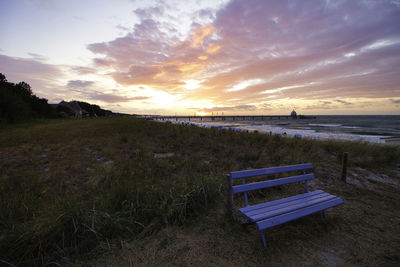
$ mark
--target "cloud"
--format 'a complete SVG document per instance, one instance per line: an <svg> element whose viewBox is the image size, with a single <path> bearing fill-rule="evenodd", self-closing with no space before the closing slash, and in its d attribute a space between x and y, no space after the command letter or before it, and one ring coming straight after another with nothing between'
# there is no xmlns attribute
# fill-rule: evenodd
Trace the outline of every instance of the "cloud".
<svg viewBox="0 0 400 267"><path fill-rule="evenodd" d="M310 105L308 105L303 109L310 110L328 110L337 109L337 107L336 105L332 105L332 102L328 101L318 101L318 103Z"/></svg>
<svg viewBox="0 0 400 267"><path fill-rule="evenodd" d="M114 26L119 30L120 30L124 32L130 31L131 29L131 28L121 25L116 25L118 26Z"/></svg>
<svg viewBox="0 0 400 267"><path fill-rule="evenodd" d="M69 81L68 81L67 85L68 87L77 88L82 88L89 87L95 84L95 82L91 81L75 80L71 80Z"/></svg>
<svg viewBox="0 0 400 267"><path fill-rule="evenodd" d="M169 40L167 34L159 30L159 23L151 19L146 19L139 24L135 25L133 33L129 33L125 36L121 37L109 42L100 43L96 43L88 45L89 50L96 54L101 54L106 56L105 60L112 61L116 61L118 65L116 66L117 70L121 69L125 69L132 65L142 64L143 65L152 65L166 60L169 48L168 44L165 44L163 40Z"/></svg>
<svg viewBox="0 0 400 267"><path fill-rule="evenodd" d="M203 112L210 112L229 111L252 111L257 109L256 106L252 105L239 105L237 106L227 106L219 107L207 108L199 109L197 108L195 109Z"/></svg>
<svg viewBox="0 0 400 267"><path fill-rule="evenodd" d="M101 58L96 58L95 57L94 62L97 67L111 67L115 65L115 61Z"/></svg>
<svg viewBox="0 0 400 267"><path fill-rule="evenodd" d="M343 100L335 100L335 101L344 105L352 105L354 104Z"/></svg>
<svg viewBox="0 0 400 267"><path fill-rule="evenodd" d="M144 100L149 98L144 96L130 97L121 95L116 92L112 94L105 93L92 89L96 82L84 80L69 80L64 86L59 84L58 80L64 77L63 67L55 65L43 63L42 60L21 58L16 58L3 55L0 55L0 72L6 76L8 81L18 83L16 82L24 81L30 84L33 89L33 91L37 96L48 98L50 102L58 102L63 99L73 99L101 101L107 103L113 103L135 101ZM80 73L93 73L95 70L91 68L83 67L69 67L74 71Z"/></svg>
<svg viewBox="0 0 400 267"><path fill-rule="evenodd" d="M319 102L306 108L323 108L354 107L354 99L363 97L368 99L398 97L396 90L400 81L400 27L400 7L391 1L280 1L232 0L217 11L209 8L194 11L191 15L192 23L186 34L182 35L173 19L171 7L162 3L153 7L133 10L140 21L123 36L110 41L90 44L87 49L100 56L92 61L96 67L110 69L110 77L123 86L142 85L180 95L182 100L207 100L217 107L239 110L236 106L226 105L227 99L238 99L237 106L253 106L265 100L272 102L267 108L280 99L316 101L323 98L331 103ZM199 85L195 90L186 90L185 80L197 80Z"/></svg>
<svg viewBox="0 0 400 267"><path fill-rule="evenodd" d="M215 32L215 28L213 26L209 25L207 26L199 27L194 30L191 37L192 39L192 45L196 47L203 45L205 39L211 35Z"/></svg>
<svg viewBox="0 0 400 267"><path fill-rule="evenodd" d="M138 97L134 97L130 98L131 101L142 100L146 100L151 99L151 97L141 96L136 96Z"/></svg>
<svg viewBox="0 0 400 267"><path fill-rule="evenodd" d="M45 63L40 60L27 58L17 58L4 55L0 55L0 72L6 76L8 81L16 83L24 81L31 85L34 93L39 96L47 98L51 101L51 96L55 96L62 91L56 80L65 77L61 66L54 65Z"/></svg>
<svg viewBox="0 0 400 267"><path fill-rule="evenodd" d="M68 82L67 86L68 86L70 92L73 92L74 96L80 99L91 101L100 101L106 103L124 103L134 101L138 101L151 99L151 97L145 96L136 96L134 97L122 95L118 90L113 90L113 93L105 93L95 89L93 89L94 82L88 81L73 80Z"/></svg>
<svg viewBox="0 0 400 267"><path fill-rule="evenodd" d="M345 1L311 0L307 1L287 0L283 1L265 0L158 1L136 1L134 10L128 10L130 18L121 15L119 19L107 9L104 17L113 27L115 38L89 43L86 48L92 53L91 64L80 66L65 66L48 64L44 56L30 52L23 58L0 55L0 71L7 75L8 80L18 82L25 79L40 96L58 98L71 97L122 105L127 109L130 101L140 108L176 109L181 112L192 107L207 107L212 110L255 113L265 110L269 112L290 112L292 106L312 108L316 110L323 108L328 112L361 110L361 107L371 110L373 103L385 103L378 108L383 109L397 108L400 89L400 8L399 1L389 0L374 1L358 0ZM60 11L62 6L53 1L36 1L32 3L42 11ZM82 14L67 14L69 20L88 26L82 19ZM143 104L150 94L153 98L147 105ZM70 58L84 63L87 58ZM55 63L62 58L50 58Z"/></svg>
<svg viewBox="0 0 400 267"><path fill-rule="evenodd" d="M122 94L116 89L112 94L102 92L98 89L92 88L97 84L93 81L85 80L69 80L65 85L61 85L56 81L64 77L63 67L55 65L43 63L42 60L10 57L4 55L0 55L0 72L4 74L9 82L16 82L24 81L30 84L35 94L41 97L49 98L49 102L58 102L64 99L77 99L85 101L100 101L108 104L121 103L125 103L133 101L141 101L150 99L152 97L144 96L126 96ZM97 70L89 67L71 66L69 69L79 74L95 74ZM37 58L41 55L30 53L31 56Z"/></svg>
<svg viewBox="0 0 400 267"><path fill-rule="evenodd" d="M87 95L88 98L92 100L97 100L108 103L116 103L127 102L145 100L149 99L152 97L141 96L133 97L129 97L111 94L102 93L98 92L94 92L96 93L91 93Z"/></svg>
<svg viewBox="0 0 400 267"><path fill-rule="evenodd" d="M71 70L76 73L82 75L90 74L94 74L97 73L97 69L89 67L79 66L74 66L70 68L72 69Z"/></svg>
<svg viewBox="0 0 400 267"><path fill-rule="evenodd" d="M44 56L34 53L27 52L29 53L26 53L34 59L38 61L42 61L46 60L46 56L45 58Z"/></svg>
<svg viewBox="0 0 400 267"><path fill-rule="evenodd" d="M355 1L339 3L335 8L325 4L321 1L297 2L237 1L233 1L218 13L215 25L221 37L220 45L224 48L224 61L229 63L227 69L234 67L234 71L227 72L222 82L219 75L209 81L210 86L220 81L219 87L229 88L235 79L247 80L263 78L275 82L281 81L280 87L291 86L295 83L321 80L326 77L333 80L322 83L322 87L328 87L335 90L335 83L348 84L357 90L356 94L371 94L371 88L367 85L370 81L362 83L359 88L353 85L350 77L344 77L353 71L356 66L361 74L366 68L371 68L371 62L377 70L385 67L384 71L390 78L391 85L395 84L398 80L396 71L390 74L388 70L400 61L397 55L400 45L382 47L376 51L367 51L358 53L356 57L351 59L345 58L344 54L353 51L361 51L363 47L373 44L377 40L398 38L400 31L395 25L400 22L398 16L399 10L394 9L388 4L377 4L373 7L368 6L363 2ZM373 19L367 21L360 18L373 13L375 14ZM348 88L338 88L337 93L348 94ZM391 57L396 58L390 63L384 65L382 61ZM313 91L314 95L318 95L319 91L316 87ZM391 86L387 86L384 91L391 92ZM381 87L372 94L382 93ZM260 87L254 87L250 92L258 91ZM368 61L370 64L361 64ZM352 15L346 15L345 11ZM356 22L362 20L362 24ZM382 31L383 27L388 30ZM237 60L246 64L236 62Z"/></svg>
<svg viewBox="0 0 400 267"><path fill-rule="evenodd" d="M61 76L62 72L60 67L58 66L44 63L36 59L32 59L20 58L12 57L4 55L0 55L0 67L9 77L14 76L9 80L14 80L14 77L22 77L22 79L15 79L18 80L24 80L23 77L33 77L37 79L42 78L47 75L48 78L52 78Z"/></svg>
<svg viewBox="0 0 400 267"><path fill-rule="evenodd" d="M133 12L141 19L140 23L134 25L133 30L124 36L108 42L89 44L88 49L92 52L102 56L95 59L93 63L98 67L111 67L114 71L110 74L115 81L125 86L130 85L146 85L156 87L161 90L174 91L181 89L185 84L184 80L199 75L207 64L208 54L216 53L220 48L210 45L210 39L213 35L215 30L213 26L209 25L203 26L199 25L194 27L186 40L180 41L174 22L168 21L158 21L156 17L164 15L164 7L153 7L155 8L138 9Z"/></svg>
<svg viewBox="0 0 400 267"><path fill-rule="evenodd" d="M215 16L216 14L215 10L214 10L210 8L204 8L193 13L192 18L194 21L198 21L206 23L206 24L211 23L215 20Z"/></svg>
<svg viewBox="0 0 400 267"><path fill-rule="evenodd" d="M155 17L159 17L164 15L164 11L165 11L163 6L154 6L156 7L143 8L139 8L134 10L133 12L138 18L142 20L151 18Z"/></svg>

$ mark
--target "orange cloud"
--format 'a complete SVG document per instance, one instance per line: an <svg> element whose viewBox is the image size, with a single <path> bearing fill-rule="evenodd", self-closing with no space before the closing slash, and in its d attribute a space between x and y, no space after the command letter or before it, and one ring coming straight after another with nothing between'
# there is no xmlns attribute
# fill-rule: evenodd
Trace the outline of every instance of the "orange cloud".
<svg viewBox="0 0 400 267"><path fill-rule="evenodd" d="M203 45L204 39L215 32L215 28L213 26L209 25L209 26L200 27L196 29L192 35L192 45L196 47Z"/></svg>
<svg viewBox="0 0 400 267"><path fill-rule="evenodd" d="M170 25L147 19L136 25L132 33L110 42L89 45L89 49L106 57L94 61L96 66L103 67L108 65L116 71L111 75L117 82L129 85L142 84L179 95L181 102L188 101L197 102L206 101L212 105L226 108L239 107L247 112L256 112L252 107L261 108L263 104L276 102L276 105L268 104L268 108L280 109L278 99L286 102L302 100L313 101L317 99L333 99L331 106L323 102L324 107L342 106L348 109L354 101L344 102L345 97L352 99L359 97L373 98L382 97L397 97L399 92L398 56L400 44L393 36L399 32L398 27L393 27L384 34L381 30L380 20L373 22L376 38L370 33L372 27L358 28L342 22L339 9L330 10L336 16L329 16L320 23L321 11L327 7L323 4L294 4L307 13L294 12L283 2L270 3L250 0L236 0L229 3L218 13L211 25L195 27L184 40L177 38L168 30ZM358 17L362 17L370 11L353 4L342 2L344 10L352 9ZM317 20L320 24L322 30L313 30ZM303 107L311 105L302 103ZM393 22L399 19L392 17ZM341 101L334 100L339 96Z"/></svg>
<svg viewBox="0 0 400 267"><path fill-rule="evenodd" d="M211 43L211 44L208 45L206 52L210 54L213 54L218 52L221 48L221 46L220 45Z"/></svg>

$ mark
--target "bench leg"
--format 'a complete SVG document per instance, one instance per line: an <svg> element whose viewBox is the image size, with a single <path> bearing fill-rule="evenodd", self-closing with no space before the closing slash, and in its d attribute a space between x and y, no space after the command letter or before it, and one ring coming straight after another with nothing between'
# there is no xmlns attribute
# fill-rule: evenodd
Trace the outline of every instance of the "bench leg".
<svg viewBox="0 0 400 267"><path fill-rule="evenodd" d="M266 241L264 233L264 231L260 231L263 243L264 249L266 246Z"/></svg>
<svg viewBox="0 0 400 267"><path fill-rule="evenodd" d="M328 219L327 218L326 210L323 210L323 215L324 219Z"/></svg>

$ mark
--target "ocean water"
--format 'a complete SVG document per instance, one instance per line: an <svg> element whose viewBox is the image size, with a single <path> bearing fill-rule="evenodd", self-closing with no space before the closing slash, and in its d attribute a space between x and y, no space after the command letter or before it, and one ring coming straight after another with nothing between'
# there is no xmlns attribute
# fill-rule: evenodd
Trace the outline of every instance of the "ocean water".
<svg viewBox="0 0 400 267"><path fill-rule="evenodd" d="M326 140L327 139L334 139L356 141L361 141L375 143L386 143L388 139L400 137L400 115L385 116L318 116L314 119L290 119L256 120L234 121L230 120L222 121L216 121L195 119L187 120L171 120L172 123L188 124L203 127L209 127L225 129L230 129L238 131L256 131L268 134L277 135L285 135L291 137L318 139Z"/></svg>

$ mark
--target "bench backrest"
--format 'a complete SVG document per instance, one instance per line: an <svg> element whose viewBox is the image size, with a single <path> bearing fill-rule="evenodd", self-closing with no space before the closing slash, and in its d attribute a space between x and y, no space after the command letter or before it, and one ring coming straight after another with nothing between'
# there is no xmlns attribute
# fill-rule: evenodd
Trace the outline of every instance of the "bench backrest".
<svg viewBox="0 0 400 267"><path fill-rule="evenodd" d="M314 173L306 174L306 170L312 169L313 167L312 163L307 163L303 164L276 167L260 169L239 171L229 173L230 179L242 179L243 183L244 184L240 185L232 186L232 194L244 193L245 201L247 207L248 205L248 201L247 192L249 191L272 187L292 183L305 181L306 192L309 192L308 185L308 180L315 179ZM277 179L246 184L246 178L254 177L258 176L275 174L280 173L291 172L293 171L303 171L303 175L300 175Z"/></svg>

